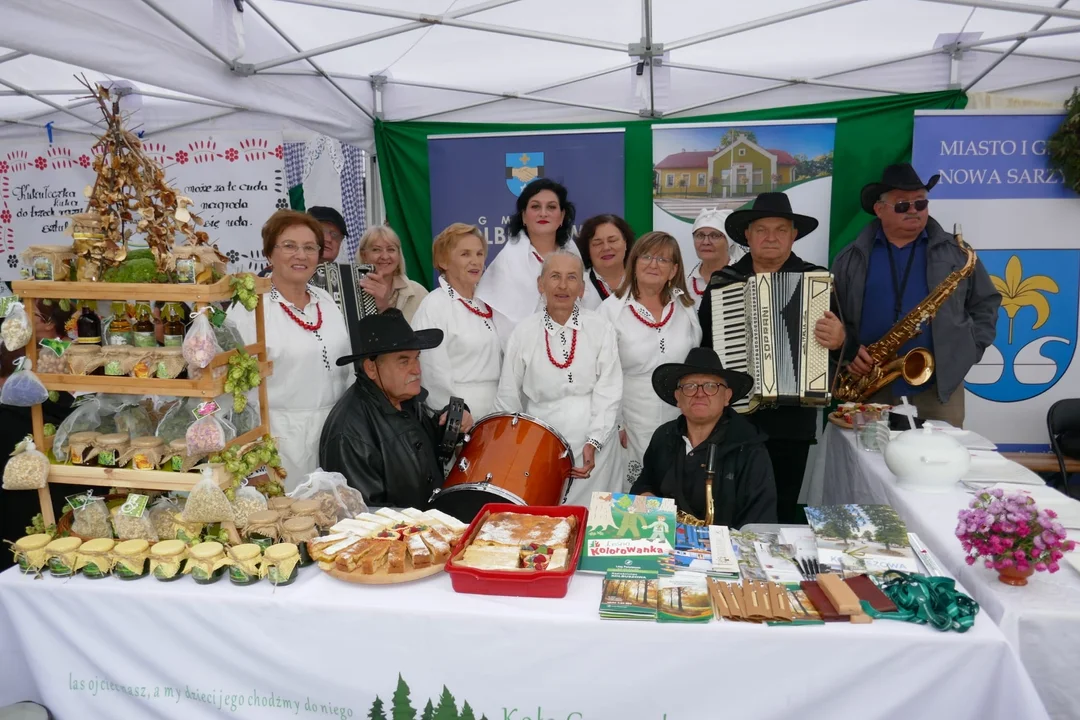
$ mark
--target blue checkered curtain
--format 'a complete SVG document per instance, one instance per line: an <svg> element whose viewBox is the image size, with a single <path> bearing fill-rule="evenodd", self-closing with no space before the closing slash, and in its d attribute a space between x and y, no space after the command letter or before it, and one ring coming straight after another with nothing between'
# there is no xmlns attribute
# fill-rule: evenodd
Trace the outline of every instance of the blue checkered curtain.
<svg viewBox="0 0 1080 720"><path fill-rule="evenodd" d="M344 163L341 174L342 213L348 229L347 248L347 255L349 263L356 257L360 239L366 229L364 158L364 150L351 145L342 144Z"/></svg>
<svg viewBox="0 0 1080 720"><path fill-rule="evenodd" d="M301 142L288 142L284 144L284 157L287 185L289 189L303 183L303 164L305 149L305 143Z"/></svg>

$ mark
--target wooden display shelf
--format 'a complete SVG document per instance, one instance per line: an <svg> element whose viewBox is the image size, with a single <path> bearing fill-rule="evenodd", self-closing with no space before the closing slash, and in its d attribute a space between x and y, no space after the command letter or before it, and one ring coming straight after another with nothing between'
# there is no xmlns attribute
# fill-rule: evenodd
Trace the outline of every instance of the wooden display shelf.
<svg viewBox="0 0 1080 720"><path fill-rule="evenodd" d="M135 299L147 299L152 301L202 303L229 301L233 297L234 291L230 284L230 275L212 284L174 284L50 281L32 280L16 281L11 284L13 293L24 299L67 299L117 301ZM269 292L271 284L270 278L256 278L256 293L261 294Z"/></svg>
<svg viewBox="0 0 1080 720"><path fill-rule="evenodd" d="M67 465L51 465L48 481L52 483L80 485L95 485L120 488L162 491L189 491L202 477L201 471L197 470L186 473L156 470L140 470L89 466ZM223 464L207 464L213 471L216 483L223 488L231 486L231 479Z"/></svg>
<svg viewBox="0 0 1080 720"><path fill-rule="evenodd" d="M113 394L158 395L177 397L197 397L210 399L225 394L224 385L227 377L213 378L211 373L214 368L227 363L227 356L221 363L217 363L217 358L198 380L190 380L147 378L135 378L127 376L104 376L38 373L38 377L48 390L64 392L93 392ZM268 362L259 363L261 376L264 380L272 375L272 363ZM224 353L218 357L233 355L235 351Z"/></svg>

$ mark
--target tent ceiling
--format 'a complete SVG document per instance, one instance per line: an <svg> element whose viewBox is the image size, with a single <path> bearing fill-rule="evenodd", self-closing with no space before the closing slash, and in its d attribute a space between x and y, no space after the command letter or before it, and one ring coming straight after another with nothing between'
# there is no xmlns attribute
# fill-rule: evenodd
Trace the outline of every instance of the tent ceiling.
<svg viewBox="0 0 1080 720"><path fill-rule="evenodd" d="M54 127L92 132L96 108L80 103L76 72L96 81L124 78L136 85L144 130L151 133L182 124L216 127L305 127L369 147L373 117L496 122L546 122L612 120L639 116L672 117L954 87L1055 102L1063 101L1080 78L1080 0L762 0L746 4L708 0L375 0L244 0L240 14L234 0L95 0L6 0L0 35L0 117L7 122L0 135L28 132L50 120ZM659 52L657 65L638 65Z"/></svg>

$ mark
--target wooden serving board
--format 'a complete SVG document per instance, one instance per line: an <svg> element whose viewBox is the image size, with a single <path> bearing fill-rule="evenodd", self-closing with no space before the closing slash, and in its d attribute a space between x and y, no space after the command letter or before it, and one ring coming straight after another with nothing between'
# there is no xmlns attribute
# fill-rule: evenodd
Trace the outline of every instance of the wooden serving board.
<svg viewBox="0 0 1080 720"><path fill-rule="evenodd" d="M844 429L853 429L852 424L843 419L843 417L834 413L830 413L828 416L828 421L837 426Z"/></svg>
<svg viewBox="0 0 1080 720"><path fill-rule="evenodd" d="M372 574L363 574L358 571L348 572L342 571L335 566L328 564L329 568L324 567L324 563L319 563L320 568L333 577L350 583L376 585L396 584L414 581L434 575L443 571L445 563L413 570L411 559L406 559L406 571L402 573L391 573L384 567L379 572Z"/></svg>

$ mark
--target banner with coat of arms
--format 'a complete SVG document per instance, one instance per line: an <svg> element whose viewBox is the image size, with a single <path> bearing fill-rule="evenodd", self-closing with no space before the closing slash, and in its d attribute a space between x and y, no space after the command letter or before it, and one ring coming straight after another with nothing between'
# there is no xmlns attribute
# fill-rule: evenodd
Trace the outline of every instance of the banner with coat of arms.
<svg viewBox="0 0 1080 720"><path fill-rule="evenodd" d="M543 177L559 182L567 188L569 201L576 207L575 235L585 220L594 215L608 213L623 216L625 197L625 154L623 129L429 136L428 142L429 172L431 195L432 238L451 223L460 222L477 225L488 241L487 263L491 262L508 240L507 225L515 212L517 199L530 182Z"/></svg>
<svg viewBox="0 0 1080 720"><path fill-rule="evenodd" d="M916 112L912 162L922 178L941 173L940 183L930 192L930 214L947 229L961 223L965 240L975 249L1002 298L994 342L966 377L966 426L1008 449L1043 450L1048 448L1047 411L1056 400L1080 396L1080 364L1074 362L1080 316L1080 201L1047 162L1046 141L1062 122L1063 113L1001 112Z"/></svg>

